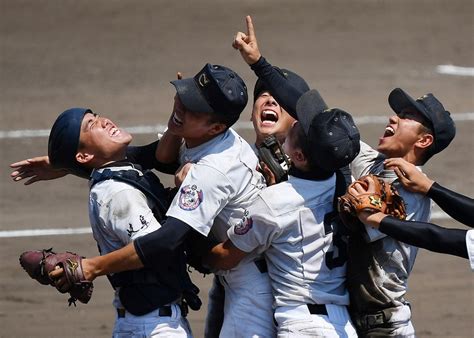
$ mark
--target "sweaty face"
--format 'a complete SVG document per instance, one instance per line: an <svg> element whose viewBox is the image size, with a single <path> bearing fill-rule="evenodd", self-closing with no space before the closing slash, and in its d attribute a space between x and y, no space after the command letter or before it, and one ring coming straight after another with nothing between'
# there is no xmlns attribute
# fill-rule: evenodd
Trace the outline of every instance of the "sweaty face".
<svg viewBox="0 0 474 338"><path fill-rule="evenodd" d="M382 136L379 139L379 144L377 150L389 158L394 157L404 157L409 153L413 151L415 143L419 140L422 135L422 123L425 123L424 119L420 113L413 111L407 111L400 112L400 114L391 116Z"/></svg>
<svg viewBox="0 0 474 338"><path fill-rule="evenodd" d="M176 94L174 101L173 112L168 122L168 129L171 133L184 138L188 146L191 147L202 143L210 137L210 132L215 123L210 123L210 114L205 113L191 112L182 104L177 95Z"/></svg>
<svg viewBox="0 0 474 338"><path fill-rule="evenodd" d="M127 146L132 141L132 136L127 132L119 128L110 120L97 114L86 113L81 124L80 141L80 150L89 152L101 157L101 158L114 160L123 156Z"/></svg>
<svg viewBox="0 0 474 338"><path fill-rule="evenodd" d="M253 105L252 118L251 118L257 138L257 144L261 143L266 136L275 135L280 142L283 142L295 119L288 114L278 103L269 92L264 91L260 94Z"/></svg>

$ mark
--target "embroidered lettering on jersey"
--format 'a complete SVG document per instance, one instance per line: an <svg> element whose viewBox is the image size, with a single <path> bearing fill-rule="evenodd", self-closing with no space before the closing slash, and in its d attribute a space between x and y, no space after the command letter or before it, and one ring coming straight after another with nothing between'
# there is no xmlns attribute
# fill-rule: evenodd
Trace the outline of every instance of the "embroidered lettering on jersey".
<svg viewBox="0 0 474 338"><path fill-rule="evenodd" d="M194 210L200 205L203 200L203 194L202 190L198 190L198 187L195 185L186 185L180 190L179 205L181 209L186 210Z"/></svg>
<svg viewBox="0 0 474 338"><path fill-rule="evenodd" d="M252 227L253 226L253 222L252 218L248 216L249 212L245 210L244 214L240 221L234 226L234 233L238 235L243 235L247 233Z"/></svg>
<svg viewBox="0 0 474 338"><path fill-rule="evenodd" d="M143 215L140 215L139 218L142 225L138 230L134 230L133 226L130 222L129 225L129 229L127 229L127 233L129 237L132 237L133 234L138 232L148 227L149 225L149 224Z"/></svg>

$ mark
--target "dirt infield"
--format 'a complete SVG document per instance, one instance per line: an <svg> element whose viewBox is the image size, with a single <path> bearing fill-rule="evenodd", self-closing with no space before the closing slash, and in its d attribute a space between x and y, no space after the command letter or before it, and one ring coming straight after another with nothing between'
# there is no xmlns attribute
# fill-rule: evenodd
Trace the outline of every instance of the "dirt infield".
<svg viewBox="0 0 474 338"><path fill-rule="evenodd" d="M72 177L26 187L9 179L9 163L46 152L47 137L16 137L5 132L16 130L48 130L58 113L70 107L86 106L106 115L123 127L165 124L170 113L174 91L169 83L180 70L185 76L195 74L207 62L229 66L242 75L252 93L255 76L230 45L236 31L245 29L244 15L252 14L262 53L271 63L290 69L302 75L312 87L318 89L330 105L345 109L357 117L389 116L387 97L391 88L402 87L415 97L432 91L458 119L456 138L448 149L431 160L425 171L444 185L469 196L474 196L474 179L472 175L474 139L474 77L442 75L436 72L437 65L449 64L474 67L474 2L470 0L428 0L412 1L365 0L237 1L89 1L0 0L0 190L0 233L9 230L88 227L87 181ZM112 294L105 278L97 280L92 302L68 308L66 297L29 279L18 264L18 256L23 250L53 247L59 251L70 249L88 256L96 255L97 250L91 234L82 235L0 238L2 267L0 283L0 337L110 337L114 315L111 303ZM408 299L412 302L413 321L419 337L474 337L474 279L467 260L421 251L409 282ZM383 129L383 123L360 125L363 138L374 146ZM196 337L203 337L204 308L191 314L190 321ZM193 278L201 288L205 302L210 279L193 272ZM153 141L155 134L135 136L133 145ZM446 226L463 227L450 219L437 219L436 223ZM249 120L250 103L241 118L242 123ZM253 141L250 130L240 130L247 140ZM170 177L163 176L165 183L171 183Z"/></svg>

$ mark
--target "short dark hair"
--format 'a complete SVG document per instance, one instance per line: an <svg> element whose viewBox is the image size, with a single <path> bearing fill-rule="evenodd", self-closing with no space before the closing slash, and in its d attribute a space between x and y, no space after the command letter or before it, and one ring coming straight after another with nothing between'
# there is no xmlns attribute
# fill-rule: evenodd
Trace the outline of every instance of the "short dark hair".
<svg viewBox="0 0 474 338"><path fill-rule="evenodd" d="M432 144L426 148L422 154L419 165L423 165L435 154L434 150L435 146L435 141L434 139ZM428 121L425 123L420 123L419 130L420 134L429 134L433 136L433 138L435 137L431 126L430 126Z"/></svg>
<svg viewBox="0 0 474 338"><path fill-rule="evenodd" d="M208 113L209 117L208 121L210 122L208 123L221 123L227 126L226 130L236 123L239 118L240 115L234 114L230 115L226 114L210 113Z"/></svg>

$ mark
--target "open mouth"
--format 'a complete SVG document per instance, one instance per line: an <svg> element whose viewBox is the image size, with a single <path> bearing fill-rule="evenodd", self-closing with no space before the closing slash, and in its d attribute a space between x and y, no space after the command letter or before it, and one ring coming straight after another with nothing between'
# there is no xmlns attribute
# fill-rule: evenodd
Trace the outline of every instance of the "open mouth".
<svg viewBox="0 0 474 338"><path fill-rule="evenodd" d="M263 110L261 114L261 120L263 124L269 124L273 125L274 124L278 121L278 117L276 113L274 111L268 110Z"/></svg>
<svg viewBox="0 0 474 338"><path fill-rule="evenodd" d="M385 129L383 136L384 138L393 136L395 132L395 131L391 126L387 126Z"/></svg>
<svg viewBox="0 0 474 338"><path fill-rule="evenodd" d="M109 129L109 136L112 137L118 136L121 132L117 127L114 126Z"/></svg>

